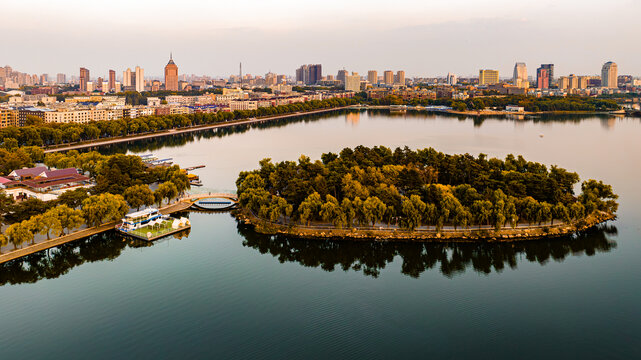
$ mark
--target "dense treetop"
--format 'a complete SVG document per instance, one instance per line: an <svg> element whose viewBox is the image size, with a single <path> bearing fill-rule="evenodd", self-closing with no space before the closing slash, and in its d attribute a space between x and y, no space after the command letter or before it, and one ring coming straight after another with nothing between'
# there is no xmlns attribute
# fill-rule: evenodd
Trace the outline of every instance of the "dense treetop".
<svg viewBox="0 0 641 360"><path fill-rule="evenodd" d="M566 222L577 221L596 211L615 213L617 206L611 186L592 180L582 183L582 195L575 197L574 187L579 181L579 175L556 166L548 167L542 164L525 160L522 156L508 155L505 160L490 158L483 154L476 157L468 154L450 155L428 148L414 151L406 147L393 150L382 146L371 148L360 146L353 149L345 148L338 154L330 153L322 154L321 160L313 161L302 155L298 162L286 161L274 164L268 159L261 160L259 169L241 173L237 181L239 198L242 206L271 221L298 220L304 224L314 220L330 222L339 227L357 224L395 223L411 229L427 224L439 228L444 225L467 226L474 224L491 224L499 228L509 223L515 227L519 221L539 223L557 219Z"/></svg>

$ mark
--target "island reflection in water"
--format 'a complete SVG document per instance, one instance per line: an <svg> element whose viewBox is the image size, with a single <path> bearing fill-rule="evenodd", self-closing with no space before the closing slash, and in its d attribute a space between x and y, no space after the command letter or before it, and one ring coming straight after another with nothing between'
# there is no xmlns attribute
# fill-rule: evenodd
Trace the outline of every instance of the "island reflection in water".
<svg viewBox="0 0 641 360"><path fill-rule="evenodd" d="M417 279L426 270L437 270L443 275L449 278L464 273L469 267L477 272L487 274L494 272L498 273L507 267L515 270L519 262L526 260L544 265L551 260L561 262L569 256L593 256L599 253L606 253L617 247L616 242L610 239L607 235L617 235L616 226L604 225L563 238L506 243L424 243L367 241L314 240L300 239L278 235L265 235L257 233L247 226L239 223L238 231L244 238L243 245L257 250L262 254L270 254L281 262L296 262L306 267L320 268L330 272L338 269L359 271L367 276L378 277L383 269L399 255L402 262L401 273Z"/></svg>
<svg viewBox="0 0 641 360"><path fill-rule="evenodd" d="M278 235L271 236L257 233L251 227L238 223L237 229L243 240L243 246L257 250L261 254L270 254L282 263L295 262L306 267L320 268L329 272L339 269L360 272L367 276L378 277L383 269L398 256L402 262L401 273L414 278L429 270L436 271L449 278L463 273L469 269L486 274L499 273L507 267L515 270L521 261L535 262L544 265L552 261L561 262L570 256L594 255L609 252L617 247L617 243L608 237L617 234L616 226L606 225L563 238L509 243L430 243L318 240L299 239ZM54 279L66 274L72 269L82 264L117 259L126 248L139 248L153 246L165 241L188 240L189 230L153 243L125 238L113 232L97 235L0 265L0 285L32 283L45 279Z"/></svg>

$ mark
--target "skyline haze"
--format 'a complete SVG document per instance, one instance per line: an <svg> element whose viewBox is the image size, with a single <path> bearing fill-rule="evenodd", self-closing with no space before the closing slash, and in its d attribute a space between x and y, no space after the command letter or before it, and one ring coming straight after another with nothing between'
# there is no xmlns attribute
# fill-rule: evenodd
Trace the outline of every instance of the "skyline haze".
<svg viewBox="0 0 641 360"><path fill-rule="evenodd" d="M5 38L2 65L10 65L21 72L77 75L79 67L87 67L93 76L106 77L110 68L119 73L132 65L144 68L149 77L161 77L171 51L183 74L227 76L238 72L238 63L243 62L244 73L263 75L269 71L292 76L300 64L323 63L323 74L334 74L342 68L364 74L369 70L405 70L407 76L445 76L449 71L464 76L475 76L479 69L498 69L502 77L510 77L515 62L525 62L531 70L543 63L555 63L557 75L570 74L598 75L604 62L613 61L619 65L620 74L641 75L640 49L628 41L641 36L641 29L634 24L641 5L633 0L611 0L605 8L602 2L593 0L539 1L521 1L517 4L504 0L471 1L467 0L396 1L392 6L383 1L353 1L347 4L331 0L316 8L290 0L278 0L268 4L253 0L219 4L193 0L186 0L177 5L166 0L130 2L117 0L99 11L85 14L81 1L69 0L52 3L41 0L26 0L2 5L6 14L11 14L0 25L2 32L18 35ZM44 63L42 54L52 54Z"/></svg>

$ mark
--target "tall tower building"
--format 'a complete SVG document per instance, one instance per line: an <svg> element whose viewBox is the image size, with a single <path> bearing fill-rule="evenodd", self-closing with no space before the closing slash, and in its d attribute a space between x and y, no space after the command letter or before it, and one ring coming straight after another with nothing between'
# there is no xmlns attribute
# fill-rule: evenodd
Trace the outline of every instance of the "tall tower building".
<svg viewBox="0 0 641 360"><path fill-rule="evenodd" d="M550 85L550 78L549 74L548 69L541 67L540 66L537 70L537 88L540 89L548 89Z"/></svg>
<svg viewBox="0 0 641 360"><path fill-rule="evenodd" d="M405 72L402 70L398 70L395 79L397 84L404 85L405 85Z"/></svg>
<svg viewBox="0 0 641 360"><path fill-rule="evenodd" d="M108 89L105 90L108 92L114 92L115 90L116 77L115 72L114 70L109 70L109 76L108 85Z"/></svg>
<svg viewBox="0 0 641 360"><path fill-rule="evenodd" d="M528 88L529 86L528 79L526 63L518 62L515 65L513 75L513 85L519 88Z"/></svg>
<svg viewBox="0 0 641 360"><path fill-rule="evenodd" d="M136 66L135 71L135 90L138 92L143 92L145 89L144 73L144 69L143 69L138 66Z"/></svg>
<svg viewBox="0 0 641 360"><path fill-rule="evenodd" d="M348 76L348 71L344 69L338 71L336 79L344 84L346 79L347 74Z"/></svg>
<svg viewBox="0 0 641 360"><path fill-rule="evenodd" d="M394 83L394 75L392 71L391 70L388 70L384 71L384 78L383 78L385 85L393 85Z"/></svg>
<svg viewBox="0 0 641 360"><path fill-rule="evenodd" d="M127 87L132 86L132 72L130 68L127 69L127 70L123 72L123 80L122 85L123 87Z"/></svg>
<svg viewBox="0 0 641 360"><path fill-rule="evenodd" d="M483 69L479 71L479 85L491 85L498 84L499 82L499 71L497 70L493 70Z"/></svg>
<svg viewBox="0 0 641 360"><path fill-rule="evenodd" d="M346 91L360 92L360 88L361 78L358 73L354 72L353 71L352 75L346 75L345 80L345 87L344 87Z"/></svg>
<svg viewBox="0 0 641 360"><path fill-rule="evenodd" d="M554 84L555 83L554 72L554 64L541 64L541 66L540 68L546 69L549 77L549 84L550 86Z"/></svg>
<svg viewBox="0 0 641 360"><path fill-rule="evenodd" d="M80 87L80 91L87 91L87 84L90 80L90 73L88 69L84 68L80 68L80 77L79 81Z"/></svg>
<svg viewBox="0 0 641 360"><path fill-rule="evenodd" d="M611 88L615 89L618 88L618 67L616 63L610 61L604 64L602 68L601 75L602 87Z"/></svg>
<svg viewBox="0 0 641 360"><path fill-rule="evenodd" d="M450 73L449 74L448 72L446 81L448 85L456 85L458 81L456 74Z"/></svg>
<svg viewBox="0 0 641 360"><path fill-rule="evenodd" d="M62 73L58 73L56 79L57 84L65 84L66 82L66 75Z"/></svg>
<svg viewBox="0 0 641 360"><path fill-rule="evenodd" d="M369 71L368 72L367 79L369 83L373 85L377 85L378 81L378 75L376 70L371 70Z"/></svg>
<svg viewBox="0 0 641 360"><path fill-rule="evenodd" d="M173 56L170 52L170 59L164 70L165 72L165 90L175 91L179 91L178 84L178 69L177 65L173 62Z"/></svg>

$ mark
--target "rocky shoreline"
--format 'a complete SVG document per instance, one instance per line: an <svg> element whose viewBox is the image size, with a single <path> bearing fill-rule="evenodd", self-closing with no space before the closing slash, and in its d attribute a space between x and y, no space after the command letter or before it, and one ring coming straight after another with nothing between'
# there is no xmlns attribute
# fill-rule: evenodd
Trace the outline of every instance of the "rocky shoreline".
<svg viewBox="0 0 641 360"><path fill-rule="evenodd" d="M405 230L382 227L375 229L352 229L324 228L315 229L308 227L304 227L271 223L258 218L249 212L240 209L233 212L234 216L242 223L253 227L256 232L269 235L278 234L307 239L327 239L357 241L400 241L423 242L477 242L481 241L494 242L512 242L560 237L589 229L611 220L616 219L616 215L602 212L598 214L594 214L574 223L543 226L536 226L513 229L509 228L504 228L498 231L491 229L480 229L470 228L455 230L448 229L437 232L433 230Z"/></svg>

